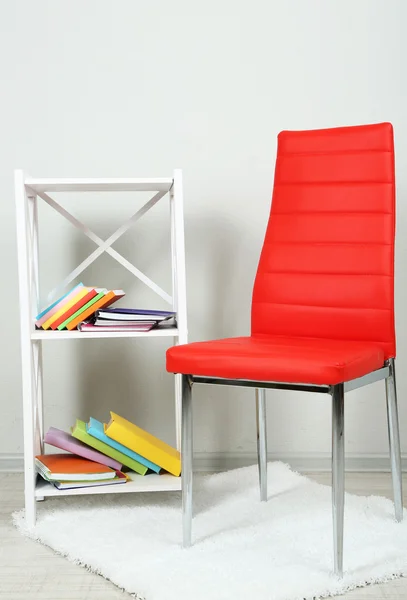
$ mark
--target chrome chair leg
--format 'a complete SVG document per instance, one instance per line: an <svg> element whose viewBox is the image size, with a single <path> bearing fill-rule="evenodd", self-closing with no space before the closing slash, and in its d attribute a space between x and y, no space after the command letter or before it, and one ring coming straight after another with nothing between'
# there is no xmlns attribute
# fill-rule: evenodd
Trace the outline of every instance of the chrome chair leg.
<svg viewBox="0 0 407 600"><path fill-rule="evenodd" d="M392 476L394 500L395 512L396 521L401 522L403 518L402 474L399 428L397 401L396 379L395 372L395 362L393 357L389 361L389 376L385 379L386 395L388 430Z"/></svg>
<svg viewBox="0 0 407 600"><path fill-rule="evenodd" d="M260 499L262 501L267 501L267 438L266 415L266 404L265 389L256 388L255 392L256 394L256 416L257 438L258 467L259 471Z"/></svg>
<svg viewBox="0 0 407 600"><path fill-rule="evenodd" d="M191 546L192 522L192 490L193 468L193 431L192 408L192 381L190 376L186 375L182 375L182 426L181 449L182 473L181 471L182 481L182 510L183 532L183 548Z"/></svg>
<svg viewBox="0 0 407 600"><path fill-rule="evenodd" d="M333 520L334 548L334 568L335 574L339 577L343 577L343 547L344 513L344 384L336 384L332 390L332 498Z"/></svg>

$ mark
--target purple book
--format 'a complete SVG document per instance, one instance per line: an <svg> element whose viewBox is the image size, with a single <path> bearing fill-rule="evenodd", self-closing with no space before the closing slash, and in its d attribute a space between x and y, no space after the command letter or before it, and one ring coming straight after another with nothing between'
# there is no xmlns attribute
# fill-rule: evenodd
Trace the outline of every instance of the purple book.
<svg viewBox="0 0 407 600"><path fill-rule="evenodd" d="M122 308L108 308L104 309L99 309L96 313L96 317L99 319L111 319L127 321L137 321L152 320L158 322L165 321L175 317L176 313L168 311L136 309Z"/></svg>
<svg viewBox="0 0 407 600"><path fill-rule="evenodd" d="M146 315L153 314L159 316L173 316L177 313L170 311L152 310L125 308L119 307L117 308L111 308L101 309L97 312L118 313L129 314L142 315Z"/></svg>
<svg viewBox="0 0 407 600"><path fill-rule="evenodd" d="M68 451L74 454L120 471L122 468L122 464L111 458L91 448L64 431L51 427L46 434L44 438L44 442L60 449Z"/></svg>

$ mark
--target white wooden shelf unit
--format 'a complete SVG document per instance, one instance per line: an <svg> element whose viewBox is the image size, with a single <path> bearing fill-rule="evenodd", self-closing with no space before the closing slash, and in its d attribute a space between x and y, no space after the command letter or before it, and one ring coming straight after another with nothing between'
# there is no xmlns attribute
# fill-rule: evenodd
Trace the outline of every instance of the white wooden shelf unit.
<svg viewBox="0 0 407 600"><path fill-rule="evenodd" d="M16 205L20 314L24 439L25 503L27 525L35 525L36 515L36 501L48 496L156 491L172 491L181 489L181 479L168 475L154 475L141 476L131 473L132 481L126 484L71 490L58 490L51 484L37 478L34 459L36 455L43 453L44 420L42 345L44 341L58 341L72 339L140 338L171 337L174 344L187 343L184 229L183 206L182 171L176 168L171 178L149 178L47 179L30 177L21 170L15 170L15 197ZM49 295L45 304L49 304L75 280L95 260L104 252L109 254L168 303L176 314L177 326L173 328L159 329L144 333L136 332L117 332L43 331L35 329L35 317L44 307L40 306L38 205L40 201L45 202L95 243L97 248L70 273ZM113 243L149 210L166 196L169 200L169 219L171 234L172 293L166 292L112 247ZM140 208L106 240L102 239L49 195L53 192L154 192L154 196ZM181 382L178 374L175 378L175 425L177 448L180 449L181 429Z"/></svg>

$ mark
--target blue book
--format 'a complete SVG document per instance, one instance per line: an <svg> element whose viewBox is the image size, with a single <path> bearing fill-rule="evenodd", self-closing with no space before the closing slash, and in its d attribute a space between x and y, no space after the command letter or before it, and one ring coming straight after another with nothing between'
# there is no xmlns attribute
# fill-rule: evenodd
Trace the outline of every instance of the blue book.
<svg viewBox="0 0 407 600"><path fill-rule="evenodd" d="M161 467L139 455L125 446L108 437L105 433L103 423L91 417L88 424L86 426L87 433L93 437L107 444L111 447L119 451L147 467L151 470L157 473L160 473Z"/></svg>
<svg viewBox="0 0 407 600"><path fill-rule="evenodd" d="M36 321L40 319L49 311L70 294L70 293L78 288L83 286L83 283L79 283L79 284L67 292L50 305L46 307L43 311L38 314L35 318Z"/></svg>

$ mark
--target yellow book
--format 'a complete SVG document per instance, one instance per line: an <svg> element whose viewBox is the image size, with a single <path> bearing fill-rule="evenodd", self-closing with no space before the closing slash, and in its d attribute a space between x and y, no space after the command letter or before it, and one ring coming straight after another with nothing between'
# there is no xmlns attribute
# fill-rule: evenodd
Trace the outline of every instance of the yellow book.
<svg viewBox="0 0 407 600"><path fill-rule="evenodd" d="M112 439L128 448L172 474L179 477L181 470L181 457L178 451L161 440L120 416L111 412L111 419L109 423L105 425L105 434Z"/></svg>
<svg viewBox="0 0 407 600"><path fill-rule="evenodd" d="M78 293L65 303L61 309L60 309L54 314L46 321L42 325L42 329L46 330L50 328L52 323L55 321L82 298L89 293L89 287L82 287Z"/></svg>

